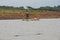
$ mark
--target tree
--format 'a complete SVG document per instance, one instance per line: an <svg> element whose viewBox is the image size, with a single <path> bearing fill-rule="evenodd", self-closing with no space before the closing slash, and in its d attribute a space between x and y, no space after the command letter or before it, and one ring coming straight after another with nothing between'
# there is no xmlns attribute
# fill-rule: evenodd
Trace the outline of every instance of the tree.
<svg viewBox="0 0 60 40"><path fill-rule="evenodd" d="M18 8L22 10L25 9L23 6Z"/></svg>
<svg viewBox="0 0 60 40"><path fill-rule="evenodd" d="M32 7L30 7L32 6L27 6L27 8L31 10L36 9Z"/></svg>

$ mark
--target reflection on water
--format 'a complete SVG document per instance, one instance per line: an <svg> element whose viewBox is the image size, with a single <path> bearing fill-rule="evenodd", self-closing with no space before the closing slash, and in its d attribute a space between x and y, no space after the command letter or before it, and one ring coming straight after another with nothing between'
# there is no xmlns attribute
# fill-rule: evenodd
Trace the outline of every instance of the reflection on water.
<svg viewBox="0 0 60 40"><path fill-rule="evenodd" d="M28 22L26 21L22 21L22 19L20 20L0 20L0 39L3 40L59 40L60 36L60 19L41 19L38 21L30 21L30 20L31 19L27 19L29 20ZM24 18L24 20L25 20L25 19Z"/></svg>
<svg viewBox="0 0 60 40"><path fill-rule="evenodd" d="M26 21L39 21L39 18L34 17L36 18L32 18L30 19L28 18L24 19L24 18L21 20Z"/></svg>
<svg viewBox="0 0 60 40"><path fill-rule="evenodd" d="M40 20L30 19L22 19L22 21L38 21Z"/></svg>

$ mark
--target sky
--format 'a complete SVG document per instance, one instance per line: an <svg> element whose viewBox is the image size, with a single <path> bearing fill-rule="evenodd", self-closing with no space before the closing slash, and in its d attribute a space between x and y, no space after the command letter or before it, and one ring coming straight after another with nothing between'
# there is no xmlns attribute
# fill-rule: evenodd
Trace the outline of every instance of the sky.
<svg viewBox="0 0 60 40"><path fill-rule="evenodd" d="M12 6L16 7L25 6L23 7L29 6L37 8L43 6L55 6L60 5L60 0L0 0L0 6Z"/></svg>

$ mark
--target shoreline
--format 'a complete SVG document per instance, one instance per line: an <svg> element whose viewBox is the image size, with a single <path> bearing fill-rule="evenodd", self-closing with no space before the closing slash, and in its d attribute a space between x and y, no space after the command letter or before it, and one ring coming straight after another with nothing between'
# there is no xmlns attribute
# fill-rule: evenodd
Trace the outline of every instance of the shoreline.
<svg viewBox="0 0 60 40"><path fill-rule="evenodd" d="M37 18L37 19L48 18L60 18L60 12L42 12L42 13L30 14L28 19ZM16 19L26 19L26 15L24 13L23 16L20 12L20 14L18 13L14 13L16 14L12 13L14 14L8 13L4 14L0 14L0 20L13 19L11 20Z"/></svg>

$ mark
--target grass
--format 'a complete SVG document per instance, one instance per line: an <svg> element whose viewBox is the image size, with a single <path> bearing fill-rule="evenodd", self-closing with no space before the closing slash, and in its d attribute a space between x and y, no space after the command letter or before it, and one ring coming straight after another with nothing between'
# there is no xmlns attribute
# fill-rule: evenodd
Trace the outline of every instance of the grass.
<svg viewBox="0 0 60 40"><path fill-rule="evenodd" d="M14 13L15 14L15 13L25 14L26 13L26 10L16 10L16 9L15 10L11 10L11 9L8 10L8 9L2 9L0 10L0 14L4 13L3 14L7 14L8 13L9 14L9 13L11 14L11 13ZM42 13L42 11L41 10L28 10L30 14L39 14ZM44 12L44 11L43 12Z"/></svg>
<svg viewBox="0 0 60 40"><path fill-rule="evenodd" d="M0 19L11 18L21 18L25 17L25 13L28 12L25 10L20 10L12 9L14 10L8 9L3 9L1 10L0 8ZM31 15L30 16L30 18L38 17L36 18L60 18L60 12L49 11L41 10L28 10L28 11Z"/></svg>
<svg viewBox="0 0 60 40"><path fill-rule="evenodd" d="M60 12L49 11L43 10L28 10L28 11L31 15L30 14L31 19L33 17L40 17L38 18L42 17L40 18L47 18L45 17L52 18L58 17L56 18L60 17ZM0 17L9 17L10 15L11 19L13 17L19 17L17 18L21 17L21 18L25 16L25 12L26 14L27 10L20 10L12 9L14 10L8 9L0 9Z"/></svg>

